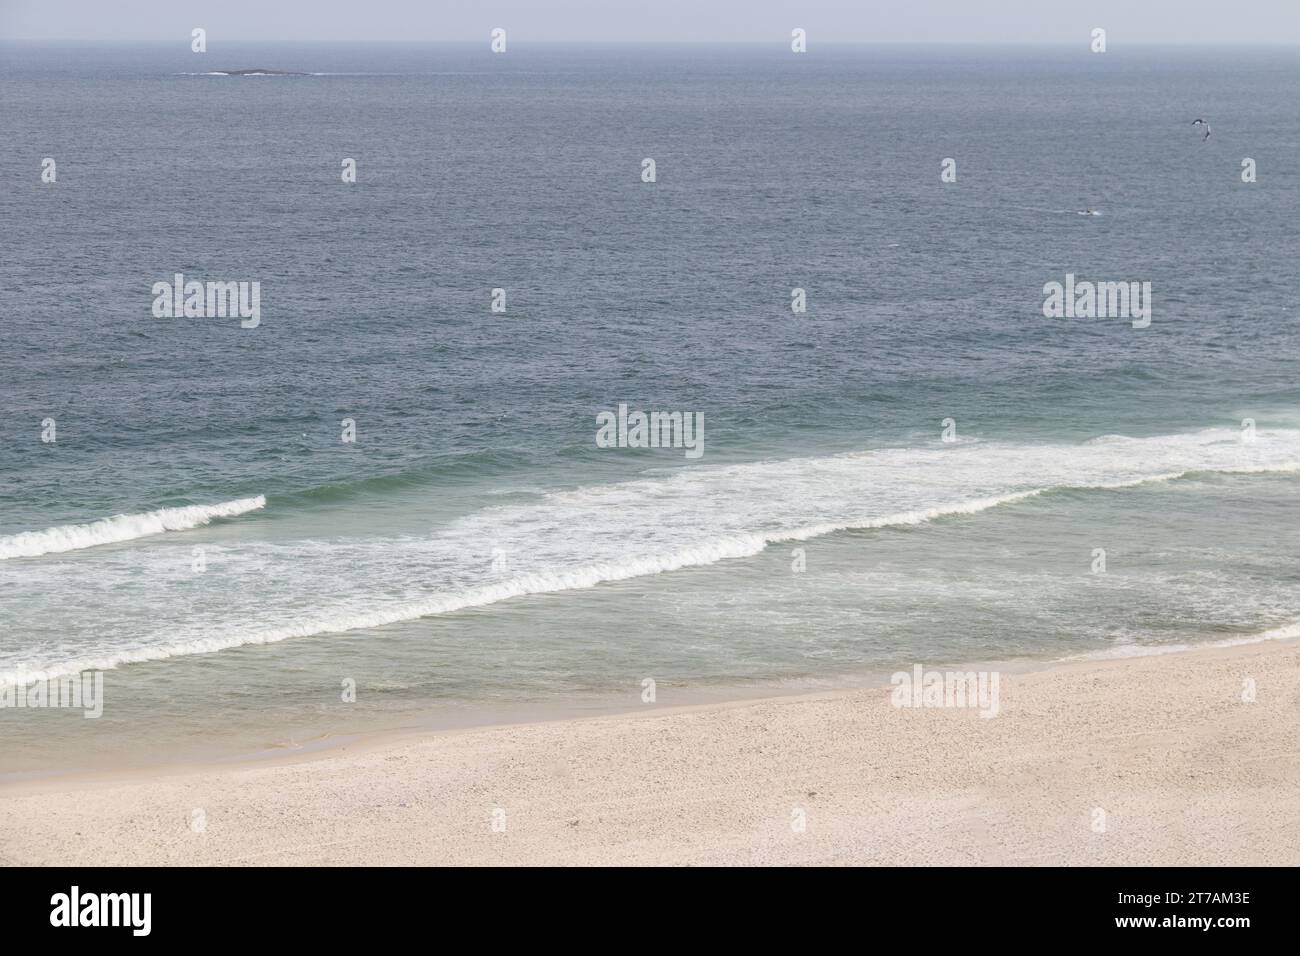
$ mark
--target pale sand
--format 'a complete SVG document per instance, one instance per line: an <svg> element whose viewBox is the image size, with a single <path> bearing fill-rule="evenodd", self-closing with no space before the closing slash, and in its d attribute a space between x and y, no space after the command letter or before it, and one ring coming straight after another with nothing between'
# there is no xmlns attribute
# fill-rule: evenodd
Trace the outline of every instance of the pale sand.
<svg viewBox="0 0 1300 956"><path fill-rule="evenodd" d="M1069 663L1036 673L1001 675L1001 715L985 720L971 710L895 709L882 689L710 707L371 740L303 758L0 787L0 859L9 864L1171 864L1175 865L1300 864L1300 648L1289 640L1118 661ZM506 810L506 832L491 830L495 806ZM1243 680L1256 680L1256 702L1242 702ZM206 831L191 831L193 809L206 813ZM1105 811L1105 832L1094 832L1094 807ZM796 808L807 815L804 833L791 828Z"/></svg>

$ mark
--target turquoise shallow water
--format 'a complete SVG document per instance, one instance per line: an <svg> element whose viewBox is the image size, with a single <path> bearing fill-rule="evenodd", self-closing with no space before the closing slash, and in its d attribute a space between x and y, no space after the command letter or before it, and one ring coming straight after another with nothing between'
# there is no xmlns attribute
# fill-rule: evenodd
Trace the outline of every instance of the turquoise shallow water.
<svg viewBox="0 0 1300 956"><path fill-rule="evenodd" d="M1283 634L1300 619L1294 304L1298 53L1143 50L1094 57L1063 51L840 48L802 61L751 48L540 49L494 58L476 49L311 47L237 50L211 69L271 66L321 75L253 78L199 76L190 56L158 48L74 49L3 46L1 212L12 251L0 269L5 341L0 470L0 680L105 668L105 715L1 710L0 771L278 745L366 728L636 706L644 678L656 679L661 703L867 680L917 662L1036 661ZM1066 276L1152 282L1153 324L1043 318L1042 286ZM153 317L150 286L174 274L262 283L262 323ZM706 452L596 447L596 414L619 405L703 413ZM1183 114L1214 114L1215 139L1203 145ZM358 183L338 181L340 158L357 158ZM59 159L57 184L39 182L44 155ZM939 183L940 159L957 159L958 182ZM1241 157L1257 160L1259 182L1240 182ZM790 313L793 287L808 290L808 313ZM639 181L645 156L656 158L658 182ZM356 421L357 442L340 442L342 418ZM507 289L507 312L489 309L496 287ZM45 418L57 422L57 442L40 441Z"/></svg>

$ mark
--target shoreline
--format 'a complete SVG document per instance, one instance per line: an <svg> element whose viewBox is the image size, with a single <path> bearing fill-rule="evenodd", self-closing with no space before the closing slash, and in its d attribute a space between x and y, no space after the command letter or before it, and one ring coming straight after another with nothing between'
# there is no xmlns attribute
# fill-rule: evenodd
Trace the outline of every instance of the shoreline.
<svg viewBox="0 0 1300 956"><path fill-rule="evenodd" d="M0 769L0 794L5 789L48 782L80 784L94 781L167 776L211 769L250 767L307 760L348 748L366 748L421 738L567 722L686 713L754 704L777 703L876 691L887 694L889 670L878 668L860 672L841 672L821 677L805 676L784 681L794 686L785 692L767 682L708 685L686 689L681 702L646 706L606 692L579 703L528 702L510 705L505 719L498 717L501 708L478 706L427 712L404 723L358 726L353 729L324 730L300 742L265 744L251 748L230 745L215 751L192 742L186 749L173 749L165 756L116 768L70 763L65 767L7 771ZM1190 644L1139 645L1090 652L1058 658L1015 657L1001 660L925 663L926 670L991 671L1006 675L1037 673L1078 664L1128 661L1300 639L1300 625L1290 624L1251 634Z"/></svg>
<svg viewBox="0 0 1300 956"><path fill-rule="evenodd" d="M857 688L479 728L373 733L323 749L251 760L16 781L0 786L0 862L7 864L211 864L882 863L963 864L1027 863L1208 865L1300 863L1300 754L1294 731L1300 712L1300 639L1288 638L1138 657L1064 662L1039 670L1002 673L1001 713L987 720L970 708L895 708L885 688ZM1254 680L1254 701L1242 700L1245 679Z"/></svg>
<svg viewBox="0 0 1300 956"><path fill-rule="evenodd" d="M886 678L873 671L860 675L838 674L820 687L801 687L784 693L767 685L712 685L683 695L696 699L657 705L618 703L608 694L579 706L547 704L513 705L510 719L489 719L487 708L429 714L411 723L323 733L300 743L263 746L259 749L215 755L192 749L147 763L118 768L90 767L25 771L0 771L0 795L8 789L70 783L74 785L190 774L211 770L251 768L321 759L342 750L363 751L405 742L491 731L518 731L534 726L670 716L756 705L836 698L857 693L888 692ZM1034 672L1054 668L1060 661L1019 660L994 663L1002 674ZM961 665L962 670L991 666L990 663Z"/></svg>

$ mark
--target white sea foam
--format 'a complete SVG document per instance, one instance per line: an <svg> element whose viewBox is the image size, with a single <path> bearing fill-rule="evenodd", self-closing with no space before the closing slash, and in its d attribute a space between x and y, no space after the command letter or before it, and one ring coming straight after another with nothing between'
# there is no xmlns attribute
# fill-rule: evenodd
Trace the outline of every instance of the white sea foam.
<svg viewBox="0 0 1300 956"><path fill-rule="evenodd" d="M214 652L244 645L273 643L293 638L371 628L486 605L513 598L578 589L760 554L771 543L806 540L838 531L922 524L950 514L971 514L1040 493L1031 491L886 516L795 528L766 535L757 534L728 537L670 553L598 563L562 571L537 572L451 594L433 596L371 610L331 612L310 616L291 625L247 634L232 634L155 647L138 647L110 655L82 658L44 669L0 672L0 685L50 679L89 670L108 670L127 663L140 663L184 655Z"/></svg>
<svg viewBox="0 0 1300 956"><path fill-rule="evenodd" d="M60 526L0 537L0 560L38 556L46 554L71 551L130 540L169 531L189 530L206 524L214 519L232 517L265 507L266 501L264 495L217 504L167 508L140 514L113 516L85 524Z"/></svg>
<svg viewBox="0 0 1300 956"><path fill-rule="evenodd" d="M22 674L31 679L322 634L368 629L540 593L566 591L757 555L774 542L802 541L842 531L910 526L1021 502L1055 490L1120 488L1172 480L1191 474L1300 471L1300 430L1260 432L1257 443L1242 443L1236 430L1221 429L1137 439L1114 436L1072 445L973 442L925 445L842 455L685 469L672 475L551 492L532 500L484 507L422 535L247 541L210 557L221 573L186 579L187 601L179 605L164 583L178 573L174 556L160 557L142 573L149 551L132 552L130 563L109 554L94 566L72 569L107 599L84 622L78 646L34 639L25 650L0 655L0 685ZM498 548L512 556L510 569L498 575L490 570L489 553ZM67 587L66 573L48 587Z"/></svg>
<svg viewBox="0 0 1300 956"><path fill-rule="evenodd" d="M1193 644L1184 643L1162 644L1145 644L1131 643L1068 657L1061 659L1067 661L1124 659L1180 653L1200 647L1231 647L1280 640L1300 638L1300 621L1254 633Z"/></svg>

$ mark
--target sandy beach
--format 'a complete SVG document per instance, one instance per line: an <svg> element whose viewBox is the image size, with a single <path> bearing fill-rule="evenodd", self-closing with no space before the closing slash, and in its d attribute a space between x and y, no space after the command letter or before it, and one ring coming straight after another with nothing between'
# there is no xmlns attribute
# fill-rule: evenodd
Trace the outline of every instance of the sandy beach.
<svg viewBox="0 0 1300 956"><path fill-rule="evenodd" d="M379 736L316 754L280 760L12 784L0 790L0 856L5 864L319 864L1071 864L1300 864L1300 646L1290 640L1129 659L1064 663L1045 671L1001 676L1000 713L989 720L972 709L893 707L888 688L408 737ZM1254 701L1242 700L1247 678L1254 680Z"/></svg>

